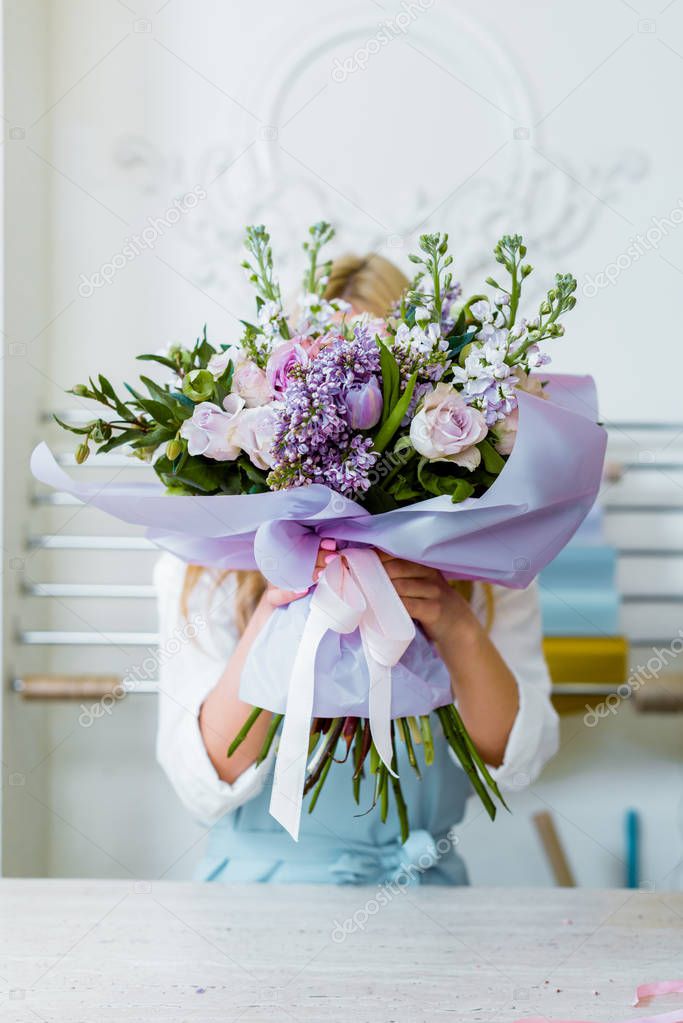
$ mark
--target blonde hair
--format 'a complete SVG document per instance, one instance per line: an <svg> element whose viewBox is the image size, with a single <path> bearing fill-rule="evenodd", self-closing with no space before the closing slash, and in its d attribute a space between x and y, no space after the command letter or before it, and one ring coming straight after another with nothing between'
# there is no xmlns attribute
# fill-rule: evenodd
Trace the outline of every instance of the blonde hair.
<svg viewBox="0 0 683 1023"><path fill-rule="evenodd" d="M326 299L342 298L349 302L356 310L366 311L378 317L386 316L408 286L409 280L398 267L382 256L372 253L362 258L351 254L343 256L333 262L324 295Z"/></svg>
<svg viewBox="0 0 683 1023"><path fill-rule="evenodd" d="M333 262L324 294L325 299L342 298L351 304L356 311L366 311L377 317L386 316L408 286L409 280L402 271L386 258L374 253L361 257L350 254L341 257ZM225 571L214 573L214 581L217 589L229 575L234 576L236 584L235 595L235 622L239 635L244 631L267 586L265 578L257 571ZM203 566L189 565L186 570L181 600L182 615L187 616L190 595L206 570ZM487 612L487 629L493 618L493 598L491 589L488 585L485 589ZM472 584L467 582L452 582L469 602L472 594Z"/></svg>

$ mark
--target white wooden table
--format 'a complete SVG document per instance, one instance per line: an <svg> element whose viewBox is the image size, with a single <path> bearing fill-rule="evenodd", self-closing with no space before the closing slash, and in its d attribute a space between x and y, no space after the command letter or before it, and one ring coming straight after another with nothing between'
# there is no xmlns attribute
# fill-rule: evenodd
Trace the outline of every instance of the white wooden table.
<svg viewBox="0 0 683 1023"><path fill-rule="evenodd" d="M476 1020L502 1023L529 1016L607 1021L672 1010L683 1004L683 996L669 996L641 1011L629 1007L637 983L683 975L683 894L622 891L412 888L395 892L353 888L227 886L148 882L19 881L0 881L0 1020L61 1023L220 1021L312 1021L365 1023Z"/></svg>

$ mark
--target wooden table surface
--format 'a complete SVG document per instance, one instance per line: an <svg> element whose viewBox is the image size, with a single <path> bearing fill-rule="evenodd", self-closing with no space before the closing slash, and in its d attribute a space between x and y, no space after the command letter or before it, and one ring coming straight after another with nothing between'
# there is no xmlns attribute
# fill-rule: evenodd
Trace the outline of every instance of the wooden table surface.
<svg viewBox="0 0 683 1023"><path fill-rule="evenodd" d="M678 893L544 889L504 889L412 888L398 890L361 888L225 886L162 882L6 880L0 882L0 1019L4 1023L132 1021L311 1021L364 1023L476 1020L504 1023L529 1015L614 1022L683 1006L683 996L668 996L639 1011L630 1006L637 983L683 976L683 895Z"/></svg>

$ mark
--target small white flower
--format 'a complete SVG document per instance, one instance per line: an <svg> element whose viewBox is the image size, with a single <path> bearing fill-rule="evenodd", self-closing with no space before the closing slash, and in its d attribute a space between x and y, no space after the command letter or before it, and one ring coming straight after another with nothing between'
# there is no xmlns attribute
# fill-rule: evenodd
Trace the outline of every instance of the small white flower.
<svg viewBox="0 0 683 1023"><path fill-rule="evenodd" d="M482 325L489 323L493 320L494 312L488 300L483 299L476 302L471 305L470 310L474 318L478 320Z"/></svg>

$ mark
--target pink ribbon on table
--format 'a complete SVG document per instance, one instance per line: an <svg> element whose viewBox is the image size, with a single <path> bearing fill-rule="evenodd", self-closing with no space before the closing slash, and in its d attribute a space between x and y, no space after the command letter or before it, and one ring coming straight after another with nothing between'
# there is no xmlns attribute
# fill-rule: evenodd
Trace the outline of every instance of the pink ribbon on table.
<svg viewBox="0 0 683 1023"><path fill-rule="evenodd" d="M632 1017L626 1020L618 1021L614 1021L614 1023L683 1023L683 1008L670 1012L648 1016ZM556 1020L546 1016L539 1017L527 1017L515 1021L515 1023L595 1023L595 1021L577 1020Z"/></svg>
<svg viewBox="0 0 683 1023"><path fill-rule="evenodd" d="M330 562L321 574L311 599L310 609L291 672L285 713L276 760L270 807L270 814L298 841L315 685L315 660L319 645L328 630L344 634L359 630L369 675L368 712L371 734L381 760L392 773L391 710L391 669L400 659L415 636L415 627L377 554L369 548L347 548Z"/></svg>
<svg viewBox="0 0 683 1023"><path fill-rule="evenodd" d="M664 981L652 982L639 985L636 990L633 1005L637 1007L642 1000L656 996L677 993L683 994L683 980L676 980L672 981Z"/></svg>
<svg viewBox="0 0 683 1023"><path fill-rule="evenodd" d="M683 993L683 979L674 981L663 981L647 983L638 986L632 1004L637 1007L643 999L674 993ZM683 1006L681 1008L664 1013L646 1016L633 1017L620 1023L683 1023ZM550 1023L549 1017L528 1017L515 1021L515 1023ZM590 1021L574 1020L554 1020L552 1023L590 1023Z"/></svg>

